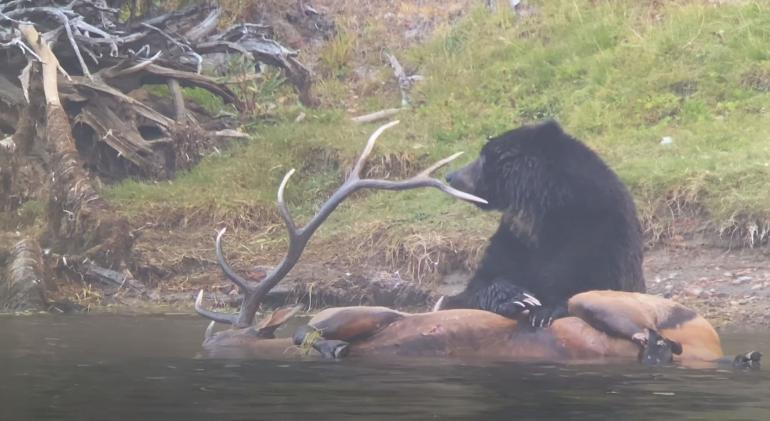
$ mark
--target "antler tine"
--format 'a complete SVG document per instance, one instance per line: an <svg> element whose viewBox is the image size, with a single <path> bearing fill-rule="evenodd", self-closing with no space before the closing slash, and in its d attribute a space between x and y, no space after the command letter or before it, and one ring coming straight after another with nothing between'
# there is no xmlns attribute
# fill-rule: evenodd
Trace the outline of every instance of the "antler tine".
<svg viewBox="0 0 770 421"><path fill-rule="evenodd" d="M437 179L429 177L416 176L412 178L400 181L396 181L376 179L368 179L360 180L357 188L367 188L396 191L412 189L420 187L432 187L440 190L455 197L466 201L484 204L488 203L486 200L474 195L460 191L448 185Z"/></svg>
<svg viewBox="0 0 770 421"><path fill-rule="evenodd" d="M434 172L440 168L446 165L460 156L464 154L464 152L458 152L454 154L435 163L418 174L416 177L428 177Z"/></svg>
<svg viewBox="0 0 770 421"><path fill-rule="evenodd" d="M252 282L242 277L235 272L225 259L222 247L222 238L226 231L226 228L222 228L217 235L215 243L216 255L218 262L226 277L234 283L245 293L253 290Z"/></svg>
<svg viewBox="0 0 770 421"><path fill-rule="evenodd" d="M358 188L368 188L388 190L402 190L411 189L419 187L434 187L452 196L466 201L484 204L489 203L484 199L479 197L456 189L438 179L431 177L430 174L454 160L463 154L463 152L458 152L435 163L415 176L405 180L397 181L374 179L364 179L359 181L360 185Z"/></svg>
<svg viewBox="0 0 770 421"><path fill-rule="evenodd" d="M215 249L218 263L226 277L239 287L245 298L252 294L255 288L254 283L238 275L227 262L222 249L222 239L226 231L226 227L217 232L215 244ZM234 324L237 319L237 315L233 314L227 314L205 309L202 304L203 298L203 293L202 289L199 293L195 302L195 309L198 314L213 321L228 324Z"/></svg>
<svg viewBox="0 0 770 421"><path fill-rule="evenodd" d="M359 178L364 165L368 157L371 153L377 140L382 133L389 128L399 124L400 121L396 120L379 127L370 137L364 149L360 155L353 169L350 174L349 179L355 179Z"/></svg>
<svg viewBox="0 0 770 421"><path fill-rule="evenodd" d="M277 195L277 205L281 216L286 226L290 236L294 236L297 235L297 231L296 226L285 202L284 198L284 194L286 186L291 176L295 173L295 169L291 169L284 177L279 187Z"/></svg>
<svg viewBox="0 0 770 421"><path fill-rule="evenodd" d="M257 284L244 278L236 273L229 264L224 256L222 248L222 238L226 231L226 227L217 232L215 244L216 255L218 262L222 270L228 279L238 286L244 295L242 307L246 305L249 300L255 293L257 288ZM294 221L285 203L284 194L286 186L291 176L295 173L295 169L291 169L284 177L279 187L277 195L277 201L279 212L286 225L290 238L290 242L293 242L298 235ZM236 315L220 313L203 308L202 303L202 290L196 301L195 310L204 317L217 322L229 324L235 324L238 320Z"/></svg>
<svg viewBox="0 0 770 421"><path fill-rule="evenodd" d="M234 324L236 320L236 314L228 314L220 313L208 310L204 308L202 304L203 298L203 290L200 290L197 296L195 303L195 309L198 314L210 320L221 323L226 324Z"/></svg>

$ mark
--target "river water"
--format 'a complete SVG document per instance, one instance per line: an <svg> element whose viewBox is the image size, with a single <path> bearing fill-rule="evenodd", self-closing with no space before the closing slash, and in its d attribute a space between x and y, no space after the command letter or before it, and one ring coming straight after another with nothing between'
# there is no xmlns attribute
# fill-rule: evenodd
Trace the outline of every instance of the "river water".
<svg viewBox="0 0 770 421"><path fill-rule="evenodd" d="M0 421L9 420L313 420L368 420L569 419L644 420L656 419L741 420L770 420L770 367L757 371L669 368L646 369L635 364L595 365L555 365L505 363L489 364L448 361L413 362L331 361L228 361L197 358L206 321L191 317L170 317L88 315L80 316L0 317ZM721 334L728 353L757 349L770 356L770 331Z"/></svg>

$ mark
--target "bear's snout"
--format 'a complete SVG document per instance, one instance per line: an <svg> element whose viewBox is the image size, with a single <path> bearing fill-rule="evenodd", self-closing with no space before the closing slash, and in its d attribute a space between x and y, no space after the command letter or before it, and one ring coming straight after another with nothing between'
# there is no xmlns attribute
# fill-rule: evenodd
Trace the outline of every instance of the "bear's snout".
<svg viewBox="0 0 770 421"><path fill-rule="evenodd" d="M478 159L463 167L448 173L445 177L450 186L461 191L472 194L477 194L477 185L481 172L483 159Z"/></svg>

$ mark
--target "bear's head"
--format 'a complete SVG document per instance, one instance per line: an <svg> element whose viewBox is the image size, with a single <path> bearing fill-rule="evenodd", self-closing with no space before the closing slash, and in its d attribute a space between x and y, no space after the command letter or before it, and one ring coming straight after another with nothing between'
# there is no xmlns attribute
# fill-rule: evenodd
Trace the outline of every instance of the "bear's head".
<svg viewBox="0 0 770 421"><path fill-rule="evenodd" d="M490 210L524 210L534 205L543 206L553 194L557 183L550 168L554 163L553 157L564 143L565 134L556 122L550 121L538 125L520 127L490 139L483 147L478 158L466 166L450 173L446 177L447 182L454 188L486 199L488 204L477 204L480 208Z"/></svg>

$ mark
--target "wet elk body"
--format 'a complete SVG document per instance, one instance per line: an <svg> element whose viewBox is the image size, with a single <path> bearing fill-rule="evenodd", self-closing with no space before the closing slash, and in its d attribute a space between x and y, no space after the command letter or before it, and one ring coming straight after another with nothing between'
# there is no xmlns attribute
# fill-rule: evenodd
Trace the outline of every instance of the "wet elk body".
<svg viewBox="0 0 770 421"><path fill-rule="evenodd" d="M536 329L490 312L470 309L459 309L410 314L383 307L347 307L327 309L318 314L292 338L275 338L273 333L297 311L297 307L278 310L255 325L254 318L262 299L295 265L313 233L346 197L360 189L402 190L423 187L434 187L462 200L485 203L484 199L457 190L430 176L434 171L456 158L459 154L444 159L409 179L396 181L361 178L364 163L382 132L398 122L392 122L376 130L342 186L321 206L318 213L302 228L296 225L284 201L284 191L293 169L284 178L278 189L278 208L287 228L289 239L288 251L282 261L259 283L241 277L226 262L222 248L223 229L216 238L216 250L218 261L225 274L243 293L244 298L238 315L218 313L204 308L202 303L203 293L199 293L195 308L199 314L213 321L206 333L203 345L206 354L211 357L290 358L300 354L298 344L310 345L325 356L355 355L367 358L408 357L449 357L490 360L529 360L554 361L640 358L652 362L670 362L673 358L684 362L715 361L723 357L719 337L710 324L695 312L670 300L645 294L614 291L589 291L574 296L568 303L570 316L555 320L549 327ZM230 324L233 328L213 333L214 322ZM759 362L759 353L741 355L742 361Z"/></svg>
<svg viewBox="0 0 770 421"><path fill-rule="evenodd" d="M493 313L474 309L459 309L417 314L409 314L382 307L347 307L326 309L311 319L308 325L321 334L324 340L339 340L349 343L346 355L365 358L439 357L478 360L553 361L637 360L642 348L632 335L648 330L657 332L681 345L682 351L675 359L687 364L715 361L723 356L718 335L707 321L692 311L672 301L644 294L610 291L592 291L577 295L568 303L572 316L556 320L550 327L537 329ZM220 331L208 336L203 344L208 356L216 357L269 358L285 358L300 355L291 338L267 339L255 334L255 328Z"/></svg>

